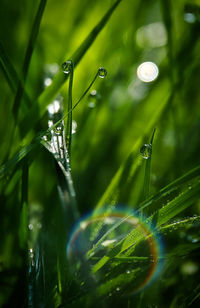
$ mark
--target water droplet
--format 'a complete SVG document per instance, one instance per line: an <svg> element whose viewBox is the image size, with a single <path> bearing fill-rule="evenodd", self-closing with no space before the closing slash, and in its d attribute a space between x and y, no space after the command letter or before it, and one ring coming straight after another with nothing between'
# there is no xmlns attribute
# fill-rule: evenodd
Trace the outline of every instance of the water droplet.
<svg viewBox="0 0 200 308"><path fill-rule="evenodd" d="M90 94L91 97L95 97L97 95L97 91L95 89L91 91Z"/></svg>
<svg viewBox="0 0 200 308"><path fill-rule="evenodd" d="M29 230L33 230L33 225L31 224L28 225Z"/></svg>
<svg viewBox="0 0 200 308"><path fill-rule="evenodd" d="M181 269L182 274L187 275L191 275L195 274L198 270L199 268L198 264L197 264L194 262L190 261L186 261L186 262L182 264Z"/></svg>
<svg viewBox="0 0 200 308"><path fill-rule="evenodd" d="M187 22L193 24L191 23L199 22L200 20L200 10L198 5L194 4L186 4L184 8L184 20Z"/></svg>
<svg viewBox="0 0 200 308"><path fill-rule="evenodd" d="M96 104L93 102L89 102L88 105L88 107L92 109L96 107Z"/></svg>
<svg viewBox="0 0 200 308"><path fill-rule="evenodd" d="M61 124L57 125L55 129L54 130L54 131L56 135L61 135L63 131L63 125L59 125Z"/></svg>
<svg viewBox="0 0 200 308"><path fill-rule="evenodd" d="M48 77L44 79L44 83L45 87L49 86L50 84L51 86L52 80L50 77Z"/></svg>
<svg viewBox="0 0 200 308"><path fill-rule="evenodd" d="M72 120L72 134L75 134L76 132L77 126L77 122L74 120Z"/></svg>
<svg viewBox="0 0 200 308"><path fill-rule="evenodd" d="M120 291L120 288L118 287L117 286L116 291Z"/></svg>
<svg viewBox="0 0 200 308"><path fill-rule="evenodd" d="M126 273L129 274L130 274L130 270L127 270Z"/></svg>
<svg viewBox="0 0 200 308"><path fill-rule="evenodd" d="M47 141L51 141L51 135L48 131L47 134L42 137L44 141L49 142Z"/></svg>
<svg viewBox="0 0 200 308"><path fill-rule="evenodd" d="M69 74L71 72L72 68L72 62L71 61L67 61L62 64L62 69L65 74Z"/></svg>
<svg viewBox="0 0 200 308"><path fill-rule="evenodd" d="M105 68L101 67L100 66L98 73L99 77L101 78L105 78L107 74L107 72Z"/></svg>
<svg viewBox="0 0 200 308"><path fill-rule="evenodd" d="M141 154L144 159L149 159L151 157L152 151L152 145L150 144L145 144L141 147L140 152Z"/></svg>

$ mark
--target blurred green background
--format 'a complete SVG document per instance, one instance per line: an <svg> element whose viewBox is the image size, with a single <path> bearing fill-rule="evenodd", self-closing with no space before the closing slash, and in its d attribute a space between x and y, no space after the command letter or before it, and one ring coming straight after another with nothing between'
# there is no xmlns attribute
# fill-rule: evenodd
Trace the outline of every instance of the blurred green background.
<svg viewBox="0 0 200 308"><path fill-rule="evenodd" d="M200 0L179 0L175 1L165 0L123 0L116 9L110 19L75 69L73 89L73 104L77 101L89 84L100 66L107 69L107 78L97 80L92 88L93 92L86 97L73 112L74 125L77 126L72 138L72 154L71 165L78 206L81 215L93 210L103 195L120 166L132 151L131 163L137 162L137 169L133 176L120 184L121 190L114 202L136 208L142 199L141 194L143 182L145 163L140 154L140 146L149 142L154 128L156 129L153 147L150 193L153 194L172 181L200 163L200 145L199 141L200 121L200 65ZM57 71L61 69L62 62L68 60L100 19L114 2L110 0L59 0L48 0L44 12L27 75L26 90L34 102ZM1 180L0 249L0 287L3 291L0 295L0 306L11 307L20 307L26 286L23 250L20 243L21 209L21 164L12 174ZM29 155L30 167L29 171L28 192L29 218L45 227L47 240L57 241L57 233L62 232L62 225L59 231L58 222L62 217L57 189L57 178L52 156L41 147ZM20 0L15 2L10 0L1 0L0 11L0 40L6 54L20 76L33 22L40 2ZM18 130L12 131L15 123L12 109L16 93L10 86L1 65L0 74L0 140L1 146L0 157L1 165L19 151L22 146L29 144L30 138L22 139ZM151 82L143 82L137 75L138 65L148 61L155 63L159 71L158 77ZM45 116L34 129L31 136L35 136L43 129L48 128ZM200 214L200 203L196 202L192 209L186 212L187 215ZM66 82L58 92L62 95L66 106L68 87ZM112 201L112 196L104 200L105 206ZM40 225L36 228L40 233ZM13 303L18 298L16 306Z"/></svg>

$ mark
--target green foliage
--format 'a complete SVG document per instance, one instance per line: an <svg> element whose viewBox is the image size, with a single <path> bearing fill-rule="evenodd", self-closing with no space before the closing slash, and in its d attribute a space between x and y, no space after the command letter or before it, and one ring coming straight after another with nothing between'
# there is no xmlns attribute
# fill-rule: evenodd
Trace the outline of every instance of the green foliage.
<svg viewBox="0 0 200 308"><path fill-rule="evenodd" d="M0 307L138 307L198 307L200 298L199 263L200 245L200 177L199 140L200 120L199 55L200 1L139 0L135 1L91 1L87 0L79 1L20 1L15 3L3 0L1 4L0 23L0 81L1 101L0 202L1 206L0 225ZM150 70L143 71L141 76L140 63L153 62ZM66 61L71 66L64 72L62 64Z"/></svg>

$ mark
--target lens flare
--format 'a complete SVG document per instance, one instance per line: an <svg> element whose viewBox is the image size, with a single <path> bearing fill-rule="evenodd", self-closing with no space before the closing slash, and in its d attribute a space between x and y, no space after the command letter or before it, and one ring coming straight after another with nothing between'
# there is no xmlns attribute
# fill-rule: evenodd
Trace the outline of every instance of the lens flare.
<svg viewBox="0 0 200 308"><path fill-rule="evenodd" d="M86 284L93 279L93 286L99 294L104 295L109 292L119 292L123 295L131 295L140 291L149 285L155 278L160 273L162 262L163 249L158 235L152 226L140 217L135 215L132 211L128 211L120 208L112 210L105 209L91 214L78 222L73 231L67 246L67 257L70 264L70 268L74 271L79 273L80 280Z"/></svg>

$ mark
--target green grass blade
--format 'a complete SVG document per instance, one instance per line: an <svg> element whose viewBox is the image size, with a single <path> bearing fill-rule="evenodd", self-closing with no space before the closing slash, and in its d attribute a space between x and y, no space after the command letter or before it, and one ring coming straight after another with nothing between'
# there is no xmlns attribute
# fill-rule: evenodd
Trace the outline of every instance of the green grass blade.
<svg viewBox="0 0 200 308"><path fill-rule="evenodd" d="M180 213L188 207L198 199L200 195L200 183L197 183L190 187L189 187L182 192L178 197L176 197L171 201L165 205L160 209L159 210L154 212L148 219L148 223L153 223L155 226L157 228L168 222L169 220L173 218L178 214ZM129 234L123 243L121 250L121 252L125 251L128 248L135 243L140 241L143 235L138 233L137 235L135 231L135 230ZM129 252L130 254L131 252L131 248Z"/></svg>
<svg viewBox="0 0 200 308"><path fill-rule="evenodd" d="M143 194L143 198L144 200L148 198L150 189L150 173L151 167L152 151L152 146L155 132L155 128L154 130L151 139L150 143L147 145L145 146L149 147L149 149L150 153L148 153L149 157L147 157L145 165L145 170L144 181Z"/></svg>
<svg viewBox="0 0 200 308"><path fill-rule="evenodd" d="M27 48L24 60L22 71L23 82L25 83L27 75L30 62L34 48L35 44L38 34L41 21L46 4L46 0L41 0L40 3L39 7L37 11L36 15L32 28ZM20 105L23 94L23 87L21 83L19 82L18 84L17 91L13 107L13 111L15 118L16 120L17 118ZM25 102L27 102L26 99Z"/></svg>
<svg viewBox="0 0 200 308"><path fill-rule="evenodd" d="M5 76L10 86L14 93L16 91L17 87L17 85L20 79L18 76L18 74L15 69L13 65L8 57L6 52L1 42L0 43L0 62L2 66Z"/></svg>
<svg viewBox="0 0 200 308"><path fill-rule="evenodd" d="M72 129L72 96L73 80L74 68L73 61L69 61L71 62L70 67L71 65L69 80L68 100L68 104L67 107L68 113L66 133L66 145L68 152L69 158L70 160L71 154L71 147Z"/></svg>
<svg viewBox="0 0 200 308"><path fill-rule="evenodd" d="M186 183L188 183L196 177L200 175L200 165L189 171L184 175L180 177L160 190L159 192L152 197L151 197L140 205L139 210L142 210L142 212L145 208L146 212L147 212L151 205L153 203L165 196L170 194L170 192L174 192L176 190L182 185Z"/></svg>
<svg viewBox="0 0 200 308"><path fill-rule="evenodd" d="M141 158L138 154L143 140L146 135L149 135L153 128L156 124L163 113L169 101L168 94L169 89L165 82L160 85L163 91L163 97L166 97L160 103L158 108L157 106L155 110L151 110L152 114L148 114L149 121L148 122L138 138L135 142L130 153L118 170L112 179L111 182L103 195L99 201L97 205L98 209L105 205L112 204L118 204L118 195L119 189L122 189L122 185L125 186L127 182L131 181L140 164ZM153 96L150 100L152 100L152 104L157 100L155 95L157 95L155 92Z"/></svg>
<svg viewBox="0 0 200 308"><path fill-rule="evenodd" d="M29 169L27 159L25 159L22 166L22 178L21 197L21 215L19 231L19 235L20 245L23 249L27 248L28 230L28 177Z"/></svg>
<svg viewBox="0 0 200 308"><path fill-rule="evenodd" d="M197 201L200 195L200 183L198 182L186 188L177 196L172 200L166 204L161 208L155 211L147 220L148 224L153 224L157 228L159 228L184 210L196 201ZM144 234L138 227L131 232L127 236L127 237L120 242L113 248L111 249L111 253L114 256L119 256L128 249L130 250L124 254L130 255L135 248L135 247L140 241L144 240ZM93 267L92 272L94 273L100 269L103 266L111 259L106 255L100 259ZM120 253L117 248L117 247L120 247Z"/></svg>
<svg viewBox="0 0 200 308"><path fill-rule="evenodd" d="M40 144L40 138L36 138L32 143L27 146L23 147L18 153L13 156L10 160L0 167L0 179L4 178L4 177L9 175L12 170L31 152L37 148Z"/></svg>
<svg viewBox="0 0 200 308"><path fill-rule="evenodd" d="M47 105L51 102L58 92L61 87L67 79L69 75L66 75L60 70L55 77L51 85L45 88L45 89L40 96L35 104L31 109L20 122L20 127L24 137L30 129L35 125L38 120L37 113L38 107L39 105L39 114L41 118L46 111ZM86 38L80 46L70 58L73 60L74 66L76 66L82 58L93 43L96 38L101 31L105 26L114 11L118 5L122 0L117 0L93 29Z"/></svg>
<svg viewBox="0 0 200 308"><path fill-rule="evenodd" d="M24 99L26 103L27 106L29 106L33 103L32 102L26 91L24 87L24 84L22 80L16 70L11 61L8 57L4 48L1 42L0 43L0 62L2 66L5 76L13 92L16 93L17 89L17 86L21 88L23 91L24 95Z"/></svg>

